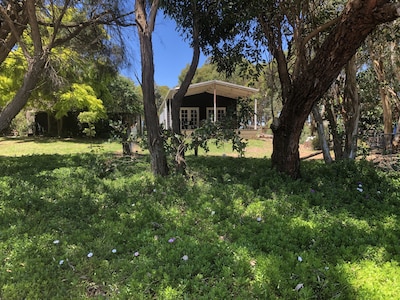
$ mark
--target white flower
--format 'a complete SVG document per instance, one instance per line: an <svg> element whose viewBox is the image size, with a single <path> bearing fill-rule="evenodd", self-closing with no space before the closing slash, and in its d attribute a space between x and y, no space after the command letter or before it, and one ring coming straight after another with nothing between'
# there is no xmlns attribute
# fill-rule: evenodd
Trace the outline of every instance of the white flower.
<svg viewBox="0 0 400 300"><path fill-rule="evenodd" d="M112 249L112 251L110 252L115 253L118 251L115 249L116 248Z"/></svg>
<svg viewBox="0 0 400 300"><path fill-rule="evenodd" d="M211 211L211 215L215 215L215 211Z"/></svg>
<svg viewBox="0 0 400 300"><path fill-rule="evenodd" d="M257 221L260 222L262 221L262 218L261 217L257 217Z"/></svg>
<svg viewBox="0 0 400 300"><path fill-rule="evenodd" d="M93 255L92 251L91 253L90 251L87 255L88 258L91 258Z"/></svg>
<svg viewBox="0 0 400 300"><path fill-rule="evenodd" d="M297 256L299 257L297 258L299 262L302 262L303 260L301 256Z"/></svg>
<svg viewBox="0 0 400 300"><path fill-rule="evenodd" d="M298 291L305 286L304 285L303 283L299 283L299 285L298 283L294 289L294 291Z"/></svg>
<svg viewBox="0 0 400 300"><path fill-rule="evenodd" d="M183 255L185 256L182 256L182 260L187 261L189 259L187 255Z"/></svg>
<svg viewBox="0 0 400 300"><path fill-rule="evenodd" d="M53 244L59 244L61 242L59 240L55 240L54 239Z"/></svg>
<svg viewBox="0 0 400 300"><path fill-rule="evenodd" d="M356 189L360 192L363 192L363 189L359 187Z"/></svg>
<svg viewBox="0 0 400 300"><path fill-rule="evenodd" d="M137 257L140 255L138 251L136 251L135 253L134 251L134 256Z"/></svg>
<svg viewBox="0 0 400 300"><path fill-rule="evenodd" d="M59 263L59 265L62 265L64 262L64 260L60 260Z"/></svg>

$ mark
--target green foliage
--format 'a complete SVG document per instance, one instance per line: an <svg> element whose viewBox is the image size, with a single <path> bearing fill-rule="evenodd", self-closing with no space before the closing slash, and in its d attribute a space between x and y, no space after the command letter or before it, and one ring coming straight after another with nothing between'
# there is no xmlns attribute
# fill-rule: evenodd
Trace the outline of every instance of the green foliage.
<svg viewBox="0 0 400 300"><path fill-rule="evenodd" d="M78 115L78 119L80 123L85 124L88 126L83 129L83 133L87 136L92 138L95 137L96 134L95 127L94 123L99 120L99 115L97 112L90 111L86 112L82 112Z"/></svg>
<svg viewBox="0 0 400 300"><path fill-rule="evenodd" d="M234 128L236 128L236 119L232 120L227 118L224 118L215 122L211 120L204 120L200 127L195 129L190 135L190 141L188 145L188 149L196 149L201 148L208 152L209 150L208 142L214 142L217 147L223 145L223 143L230 141L232 144L232 150L237 151L240 157L244 156L245 149L247 145L246 141L241 138L239 134Z"/></svg>
<svg viewBox="0 0 400 300"><path fill-rule="evenodd" d="M143 105L141 99L141 95L139 95L133 81L130 79L122 76L118 76L109 83L108 87L111 97L105 103L106 108L108 113L121 113L134 115L137 114L141 114L143 111Z"/></svg>
<svg viewBox="0 0 400 300"><path fill-rule="evenodd" d="M91 86L84 84L79 84L73 83L70 90L69 90L60 94L59 98L60 100L55 104L56 118L60 118L67 115L70 110L81 110L86 109L92 114L88 114L83 117L85 119L91 118L95 121L105 117L105 112L103 104L101 100L97 98L94 91Z"/></svg>
<svg viewBox="0 0 400 300"><path fill-rule="evenodd" d="M23 75L24 75L27 64L25 60L21 49L19 48L10 53L5 61L1 64L0 69L0 106L5 106L13 98L15 94L17 89L22 82Z"/></svg>
<svg viewBox="0 0 400 300"><path fill-rule="evenodd" d="M63 298L84 299L105 297L112 299L281 299L396 299L400 291L397 283L400 279L399 218L398 212L400 185L398 174L378 171L366 161L354 162L344 161L327 166L320 161L303 162L303 179L294 181L270 168L270 160L221 157L187 157L191 171L191 181L176 175L164 178L151 176L148 156L134 159L92 154L40 155L0 158L0 260L3 271L0 275L0 297L6 299L52 299ZM300 283L302 288L295 290Z"/></svg>

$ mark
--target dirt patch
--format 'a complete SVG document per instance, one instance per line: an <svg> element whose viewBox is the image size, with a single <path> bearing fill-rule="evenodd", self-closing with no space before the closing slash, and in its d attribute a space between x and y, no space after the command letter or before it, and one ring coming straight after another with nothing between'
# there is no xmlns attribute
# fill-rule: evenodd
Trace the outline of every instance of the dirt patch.
<svg viewBox="0 0 400 300"><path fill-rule="evenodd" d="M366 158L369 160L373 162L373 163L376 167L385 171L399 171L400 169L400 158L398 154L389 154L385 155L379 154L381 155L372 155Z"/></svg>

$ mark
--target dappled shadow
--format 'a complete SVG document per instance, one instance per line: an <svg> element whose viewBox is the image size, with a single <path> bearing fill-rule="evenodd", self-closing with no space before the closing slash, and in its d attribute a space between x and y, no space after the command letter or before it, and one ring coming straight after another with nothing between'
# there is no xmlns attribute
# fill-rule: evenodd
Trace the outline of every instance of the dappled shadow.
<svg viewBox="0 0 400 300"><path fill-rule="evenodd" d="M241 184L246 186L256 194L268 199L274 195L283 196L289 200L291 195L297 197L296 202L300 201L308 205L323 207L329 211L335 213L347 212L356 217L378 220L391 215L399 215L400 211L395 209L398 204L400 189L393 178L397 176L394 172L392 176L385 176L376 169L368 161L356 162L348 161L338 162L328 165L319 160L302 162L302 179L294 180L283 174L279 174L271 168L271 159L262 158L203 157L197 158L192 156L187 158L189 167L193 170L195 176L204 176L222 184ZM301 203L296 203L301 207Z"/></svg>
<svg viewBox="0 0 400 300"><path fill-rule="evenodd" d="M392 261L399 261L399 213L397 207L399 189L389 177L383 176L362 163L345 163L328 166L318 162L303 162L303 178L295 181L272 170L269 159L244 159L224 157L187 157L190 181L178 176L159 178L139 173L144 169L133 162L119 161L120 169L105 173L101 165L112 166L114 162L103 162L92 155L43 155L14 158L0 158L1 180L1 204L7 209L1 209L0 241L9 245L3 247L7 259L1 259L17 282L11 280L11 274L0 275L4 282L12 282L26 290L25 298L29 298L29 287L33 286L46 291L49 296L60 291L72 298L81 298L83 292L95 289L111 296L134 299L166 298L172 295L179 299L186 295L198 299L332 299L357 299L357 291L344 267L367 260L380 264ZM68 262L58 267L58 260L67 258ZM54 286L47 285L51 277L56 278ZM61 240L59 247L52 244L54 239ZM298 291L294 290L299 283L305 286ZM39 273L32 265L42 266ZM88 252L94 253L94 258L88 259ZM35 257L27 259L31 253L35 253ZM118 253L110 252L115 247Z"/></svg>
<svg viewBox="0 0 400 300"><path fill-rule="evenodd" d="M91 154L63 155L55 154L51 155L47 154L42 154L38 155L33 155L18 157L0 156L0 168L2 176L11 176L15 177L20 176L26 176L28 179L27 175L38 174L43 171L49 170L53 170L59 168L65 167L78 166L83 163L89 159L94 159L95 156Z"/></svg>
<svg viewBox="0 0 400 300"><path fill-rule="evenodd" d="M318 161L302 162L302 179L293 180L272 170L270 159L243 159L223 157L204 157L198 158L190 157L189 162L199 177L204 176L223 186L232 199L244 196L231 192L243 189L250 192L256 201L263 200L263 207L259 213L263 219L263 226L254 221L256 215L249 219L245 219L232 230L232 234L238 237L241 244L247 244L250 249L258 249L262 253L272 253L292 261L292 266L296 265L294 254L305 255L309 252L316 265L310 267L333 276L339 285L348 291L342 291L348 298L352 294L346 280L339 271L335 275L332 266L349 263L355 263L369 259L379 264L394 261L400 262L399 248L400 236L399 195L400 191L395 179L396 175L391 176L378 171L368 162L340 162L328 165ZM225 203L229 215L235 212ZM324 270L324 263L329 264L329 272ZM243 204L251 206L251 198ZM251 228L246 228L245 223Z"/></svg>

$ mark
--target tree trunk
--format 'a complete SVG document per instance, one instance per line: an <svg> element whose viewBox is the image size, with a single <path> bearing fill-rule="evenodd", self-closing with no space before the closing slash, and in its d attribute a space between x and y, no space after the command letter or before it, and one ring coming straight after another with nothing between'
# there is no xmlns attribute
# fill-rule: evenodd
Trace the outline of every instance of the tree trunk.
<svg viewBox="0 0 400 300"><path fill-rule="evenodd" d="M386 76L383 64L382 57L377 57L374 53L370 52L373 59L373 63L375 72L379 86L379 93L382 105L383 111L384 135L384 146L386 151L391 146L392 122L392 111L389 93L388 93L386 85Z"/></svg>
<svg viewBox="0 0 400 300"><path fill-rule="evenodd" d="M292 105L292 107L286 106L287 109L282 111L277 124L270 125L274 133L273 144L272 162L274 167L280 172L286 173L293 178L300 178L300 166L299 145L299 141L304 124L311 110L296 111Z"/></svg>
<svg viewBox="0 0 400 300"><path fill-rule="evenodd" d="M340 132L338 122L337 124L338 115L336 110L335 109L335 104L331 102L337 100L335 99L331 100L333 101L328 101L329 105L328 103L326 110L327 114L327 118L329 122L333 143L333 150L334 152L335 160L339 160L343 158L343 134Z"/></svg>
<svg viewBox="0 0 400 300"><path fill-rule="evenodd" d="M142 77L141 87L142 87L144 106L145 121L148 137L148 144L151 160L151 166L153 174L164 176L168 175L168 170L166 156L164 148L163 140L161 136L159 122L156 105L155 96L153 49L152 42L152 33L154 29L154 25L158 4L157 0L153 1L150 12L149 23L147 22L146 1L142 0L137 0L135 3L135 10L137 26L139 36L141 57Z"/></svg>
<svg viewBox="0 0 400 300"><path fill-rule="evenodd" d="M172 102L171 112L172 120L172 129L174 133L179 135L181 131L180 109L181 105L197 69L199 61L200 55L199 33L196 15L197 11L195 3L193 3L192 6L194 16L193 17L193 32L192 36L193 40L192 44L193 52L192 60L187 73L185 75L184 79L177 92L174 96ZM175 163L175 168L178 173L184 174L186 169L185 154L185 148L182 144L179 138L174 138L174 141L176 150Z"/></svg>
<svg viewBox="0 0 400 300"><path fill-rule="evenodd" d="M40 56L36 56L28 60L28 70L24 77L22 86L18 91L12 100L0 113L0 132L7 128L16 115L17 115L26 104L33 90L36 86L43 71L48 57L48 52L46 51Z"/></svg>
<svg viewBox="0 0 400 300"><path fill-rule="evenodd" d="M284 104L279 120L275 126L271 126L274 134L272 161L272 166L279 171L287 174L293 178L298 178L300 174L299 139L304 123L311 111L313 106L324 94L345 65L353 56L369 34L381 23L391 21L399 17L399 4L385 4L389 1L365 0L367 1L355 0L348 2L336 26L327 37L312 60L292 83L287 100Z"/></svg>
<svg viewBox="0 0 400 300"><path fill-rule="evenodd" d="M63 119L64 117L59 118L61 119L57 119L57 136L58 138L62 137L63 133Z"/></svg>
<svg viewBox="0 0 400 300"><path fill-rule="evenodd" d="M358 127L360 112L360 107L358 90L356 74L357 70L356 63L356 58L354 55L353 57L346 66L346 77L344 97L343 106L343 117L345 130L344 153L344 158L355 159L357 152Z"/></svg>
<svg viewBox="0 0 400 300"><path fill-rule="evenodd" d="M317 124L317 128L320 144L324 159L325 163L329 164L333 161L332 157L330 153L330 148L325 134L325 130L323 122L323 119L321 115L317 105L314 105L312 112L315 120Z"/></svg>
<svg viewBox="0 0 400 300"><path fill-rule="evenodd" d="M181 133L180 118L180 108L182 104L185 95L189 87L197 69L199 61L200 53L199 37L198 26L196 16L194 16L193 25L193 53L192 60L187 73L185 75L184 79L177 92L174 96L172 103L171 116L172 114L172 128L174 133L179 134ZM194 4L193 5L194 14L196 14L196 8Z"/></svg>

